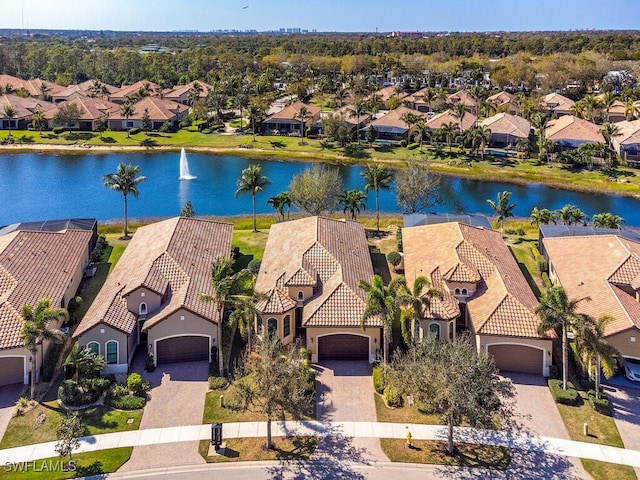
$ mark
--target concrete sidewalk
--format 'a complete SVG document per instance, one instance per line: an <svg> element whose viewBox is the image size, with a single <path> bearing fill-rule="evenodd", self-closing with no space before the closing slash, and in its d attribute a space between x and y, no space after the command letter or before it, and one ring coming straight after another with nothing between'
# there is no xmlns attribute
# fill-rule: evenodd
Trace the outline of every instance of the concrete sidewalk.
<svg viewBox="0 0 640 480"><path fill-rule="evenodd" d="M636 467L640 467L640 451L583 442L531 435L517 432L484 430L456 426L454 433L455 442L495 445L532 452L537 452L560 456L590 459ZM87 452L119 447L161 444L209 439L211 434L211 425L193 425L188 426L161 428L122 432L84 437L80 441L81 446L76 452ZM273 436L304 435L327 436L341 436L353 438L405 438L407 425L403 423L345 422L287 421L289 422L273 422ZM56 442L38 444L0 450L0 465L29 461L58 456L54 449ZM266 422L243 422L223 424L223 438L253 438L266 436ZM414 440L447 440L447 428L443 426L416 424L409 425Z"/></svg>

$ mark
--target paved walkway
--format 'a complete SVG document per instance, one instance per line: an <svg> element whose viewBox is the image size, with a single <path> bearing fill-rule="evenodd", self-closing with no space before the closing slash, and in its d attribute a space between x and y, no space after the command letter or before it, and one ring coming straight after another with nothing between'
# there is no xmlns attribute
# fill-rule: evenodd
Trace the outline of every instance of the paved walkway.
<svg viewBox="0 0 640 480"><path fill-rule="evenodd" d="M465 427L456 427L454 435L455 441L460 442L504 446L511 449L567 457L576 457L640 467L640 451L589 443L539 436L516 432L484 430ZM210 438L211 430L210 425L193 425L186 426L119 432L80 438L80 447L76 452L94 451L117 447L149 445L197 441ZM395 423L355 422L335 422L323 423L315 421L273 422L273 436L303 435L328 436L348 438L405 438L405 424ZM43 443L0 450L0 464L23 462L56 456L55 447L56 442ZM223 438L257 438L266 436L266 422L243 422L223 424ZM411 424L410 429L415 440L447 440L447 427L433 425Z"/></svg>
<svg viewBox="0 0 640 480"><path fill-rule="evenodd" d="M640 392L639 388L609 385L605 385L604 389L610 400L613 416L617 427L623 442L626 448L640 450L640 397L639 399ZM640 479L640 468L636 467L635 472Z"/></svg>

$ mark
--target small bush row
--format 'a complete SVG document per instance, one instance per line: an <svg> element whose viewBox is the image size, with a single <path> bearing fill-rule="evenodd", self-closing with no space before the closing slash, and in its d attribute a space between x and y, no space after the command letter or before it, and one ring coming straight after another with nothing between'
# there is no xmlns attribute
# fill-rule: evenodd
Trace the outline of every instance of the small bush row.
<svg viewBox="0 0 640 480"><path fill-rule="evenodd" d="M220 390L224 388L227 384L227 380L226 377L216 376L209 376L208 379L209 389L214 390Z"/></svg>
<svg viewBox="0 0 640 480"><path fill-rule="evenodd" d="M97 401L104 392L109 388L110 384L109 380L105 378L93 378L84 380L79 383L72 380L66 380L58 387L58 398L66 405L76 407L92 404Z"/></svg>
<svg viewBox="0 0 640 480"><path fill-rule="evenodd" d="M403 399L401 394L395 387L388 385L390 386L385 387L383 396L388 406L393 407L398 407L398 408L403 406Z"/></svg>
<svg viewBox="0 0 640 480"><path fill-rule="evenodd" d="M611 416L611 412L610 403L607 395L603 392L600 393L600 399L596 398L595 390L588 390L588 397L589 403L594 410L603 415Z"/></svg>
<svg viewBox="0 0 640 480"><path fill-rule="evenodd" d="M374 367L372 371L373 386L377 393L382 394L384 393L385 388L383 370L379 367Z"/></svg>
<svg viewBox="0 0 640 480"><path fill-rule="evenodd" d="M580 397L578 392L574 386L571 382L567 382L567 390L563 390L563 384L562 380L554 379L548 379L548 385L550 389L552 396L557 403L568 405L577 405Z"/></svg>

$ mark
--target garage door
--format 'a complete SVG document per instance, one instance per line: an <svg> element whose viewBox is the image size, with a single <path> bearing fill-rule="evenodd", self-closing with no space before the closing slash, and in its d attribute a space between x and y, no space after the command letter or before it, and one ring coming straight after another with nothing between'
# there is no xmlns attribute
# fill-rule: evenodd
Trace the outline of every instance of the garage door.
<svg viewBox="0 0 640 480"><path fill-rule="evenodd" d="M532 373L542 375L543 369L543 351L539 349L520 345L493 345L488 347L488 352L494 356L496 367L500 370L527 373Z"/></svg>
<svg viewBox="0 0 640 480"><path fill-rule="evenodd" d="M0 356L0 386L18 383L23 383L24 379L24 357L11 357L1 358Z"/></svg>
<svg viewBox="0 0 640 480"><path fill-rule="evenodd" d="M364 336L345 334L337 334L335 335L324 336L318 338L318 360L369 360L369 338Z"/></svg>
<svg viewBox="0 0 640 480"><path fill-rule="evenodd" d="M179 337L174 337L162 340L157 343L157 350L158 364L163 364L170 363L209 360L209 338L200 336L181 336Z"/></svg>

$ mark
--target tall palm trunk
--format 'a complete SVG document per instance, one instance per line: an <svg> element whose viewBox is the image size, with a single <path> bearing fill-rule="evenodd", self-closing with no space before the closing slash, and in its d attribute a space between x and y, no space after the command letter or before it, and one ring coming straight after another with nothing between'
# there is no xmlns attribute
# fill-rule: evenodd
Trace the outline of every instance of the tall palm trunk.
<svg viewBox="0 0 640 480"><path fill-rule="evenodd" d="M37 350L30 351L31 355L31 359L30 390L30 398L34 400L35 392L36 379L37 359Z"/></svg>
<svg viewBox="0 0 640 480"><path fill-rule="evenodd" d="M377 233L381 232L380 231L380 224L379 205L379 188L376 188L376 217Z"/></svg>
<svg viewBox="0 0 640 480"><path fill-rule="evenodd" d="M256 233L257 231L256 211L256 197L254 192L252 192L252 198L253 218L253 232Z"/></svg>
<svg viewBox="0 0 640 480"><path fill-rule="evenodd" d="M127 196L128 195L124 194L124 239L128 238L128 203Z"/></svg>
<svg viewBox="0 0 640 480"><path fill-rule="evenodd" d="M223 355L223 328L224 306L224 301L219 308L218 338L218 361L219 375L222 376L224 375L224 371L223 362L224 362Z"/></svg>
<svg viewBox="0 0 640 480"><path fill-rule="evenodd" d="M600 399L600 387L601 365L601 361L600 354L596 354L595 377L595 383L596 399Z"/></svg>
<svg viewBox="0 0 640 480"><path fill-rule="evenodd" d="M567 333L566 326L563 326L562 331L562 359L563 381L563 390L567 390L567 374L568 358L567 337Z"/></svg>

